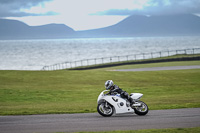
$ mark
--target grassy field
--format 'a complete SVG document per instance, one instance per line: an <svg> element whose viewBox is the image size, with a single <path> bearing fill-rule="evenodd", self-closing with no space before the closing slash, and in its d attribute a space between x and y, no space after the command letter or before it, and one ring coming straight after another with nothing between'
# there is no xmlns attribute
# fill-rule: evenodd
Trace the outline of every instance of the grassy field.
<svg viewBox="0 0 200 133"><path fill-rule="evenodd" d="M130 68L156 67L163 66L192 65L200 65L200 61L192 61L188 62L178 62L160 63L137 65L131 65L100 69L79 71L62 70L58 71L0 71L0 115L10 115L33 114L69 113L96 112L96 108L97 104L96 101L99 94L104 88L104 84L106 80L111 79L121 88L122 88L128 92L139 92L144 94L142 101L146 102L151 110L158 109L190 108L196 107L200 107L200 69L184 70L159 71L145 72L122 72L106 71L108 70Z"/></svg>
<svg viewBox="0 0 200 133"><path fill-rule="evenodd" d="M143 130L139 130L123 131L111 131L95 132L76 132L79 133L199 133L200 131L200 127L196 127L198 128L183 128L167 129L153 129Z"/></svg>

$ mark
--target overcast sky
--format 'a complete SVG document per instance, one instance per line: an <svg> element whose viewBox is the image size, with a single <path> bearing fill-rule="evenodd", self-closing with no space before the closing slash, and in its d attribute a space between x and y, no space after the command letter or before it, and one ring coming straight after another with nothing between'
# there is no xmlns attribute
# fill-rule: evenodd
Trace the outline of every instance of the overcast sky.
<svg viewBox="0 0 200 133"><path fill-rule="evenodd" d="M127 17L131 15L159 15L182 14L190 13L195 14L200 14L200 0L0 0L0 18L14 19L22 21L32 26L37 25L41 25L51 23L63 23L69 26L75 30L82 30L98 28L105 27L117 23Z"/></svg>

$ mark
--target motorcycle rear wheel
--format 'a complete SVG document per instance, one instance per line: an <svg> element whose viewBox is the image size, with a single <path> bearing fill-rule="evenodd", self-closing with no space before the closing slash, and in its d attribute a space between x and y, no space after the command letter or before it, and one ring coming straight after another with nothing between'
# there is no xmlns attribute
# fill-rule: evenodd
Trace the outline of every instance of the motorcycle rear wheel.
<svg viewBox="0 0 200 133"><path fill-rule="evenodd" d="M99 104L98 103L97 109L98 113L103 116L106 117L112 116L114 112L114 110L112 106L108 103L106 108L105 104L106 105L107 104L103 102Z"/></svg>
<svg viewBox="0 0 200 133"><path fill-rule="evenodd" d="M139 101L137 102L141 104L141 106L135 107L131 107L134 109L135 113L135 114L140 115L146 115L147 114L149 110L147 104L143 103L145 102Z"/></svg>

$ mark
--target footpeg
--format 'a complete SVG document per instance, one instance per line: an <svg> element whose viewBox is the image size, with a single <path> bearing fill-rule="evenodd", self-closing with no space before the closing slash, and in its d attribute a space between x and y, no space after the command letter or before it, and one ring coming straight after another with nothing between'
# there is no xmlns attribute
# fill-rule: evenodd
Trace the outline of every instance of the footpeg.
<svg viewBox="0 0 200 133"><path fill-rule="evenodd" d="M131 105L134 107L139 106L141 106L141 103L136 103Z"/></svg>

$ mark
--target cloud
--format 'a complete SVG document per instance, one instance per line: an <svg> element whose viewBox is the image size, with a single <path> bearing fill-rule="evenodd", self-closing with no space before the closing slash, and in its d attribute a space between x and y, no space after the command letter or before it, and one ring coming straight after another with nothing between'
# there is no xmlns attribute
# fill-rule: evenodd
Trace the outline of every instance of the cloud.
<svg viewBox="0 0 200 133"><path fill-rule="evenodd" d="M55 13L51 12L47 12L46 14L28 13L22 10L25 9L29 9L34 6L38 6L40 3L42 7L43 6L44 2L51 1L53 0L27 0L29 1L25 0L0 0L0 17L17 17L30 16L45 15L49 15L49 14L53 15Z"/></svg>
<svg viewBox="0 0 200 133"><path fill-rule="evenodd" d="M142 7L144 8L138 9L126 9L128 8L120 9L112 9L100 12L94 13L97 15L134 15L132 14L141 15L161 15L178 14L199 14L200 12L200 0L150 0Z"/></svg>
<svg viewBox="0 0 200 133"><path fill-rule="evenodd" d="M95 15L99 16L108 15L126 16L134 14L141 15L155 15L170 14L174 14L193 13L200 14L200 0L0 0L0 17L13 17L36 16L43 16L58 15L58 13L68 15L80 16L80 14Z"/></svg>

